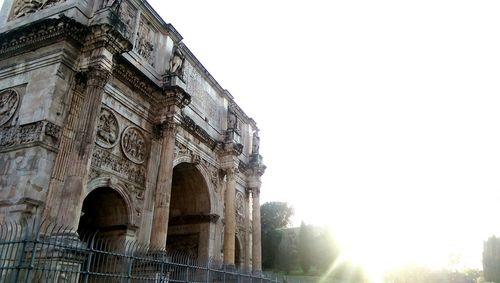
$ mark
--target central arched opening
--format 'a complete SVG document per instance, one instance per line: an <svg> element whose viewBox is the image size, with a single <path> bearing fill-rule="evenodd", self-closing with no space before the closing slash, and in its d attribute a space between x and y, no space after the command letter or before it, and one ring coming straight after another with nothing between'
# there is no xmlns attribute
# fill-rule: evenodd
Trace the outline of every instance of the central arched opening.
<svg viewBox="0 0 500 283"><path fill-rule="evenodd" d="M126 202L118 192L111 188L107 187L102 187L94 190L88 194L83 203L78 229L78 233L81 239L92 236L100 239L119 240L124 240L126 235L128 223L128 212Z"/></svg>
<svg viewBox="0 0 500 283"><path fill-rule="evenodd" d="M173 174L170 205L168 235L167 236L167 248L171 250L181 251L187 253L196 258L208 258L210 254L209 249L209 232L211 223L209 190L206 182L203 176L194 164L186 163L181 163L173 168Z"/></svg>

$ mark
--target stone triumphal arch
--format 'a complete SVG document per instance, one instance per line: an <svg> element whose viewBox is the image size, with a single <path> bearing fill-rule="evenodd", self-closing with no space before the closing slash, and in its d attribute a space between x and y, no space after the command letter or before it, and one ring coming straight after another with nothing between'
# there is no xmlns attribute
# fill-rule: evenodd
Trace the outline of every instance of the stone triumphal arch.
<svg viewBox="0 0 500 283"><path fill-rule="evenodd" d="M235 103L233 96L218 83L184 44L181 36L172 25L162 20L145 0L61 0L43 1L5 0L0 12L0 221L15 221L40 219L73 229L80 234L97 233L99 237L119 240L133 240L159 248L181 250L199 258L213 258L257 272L261 270L260 217L259 204L260 178L265 169L259 151L258 125Z"/></svg>

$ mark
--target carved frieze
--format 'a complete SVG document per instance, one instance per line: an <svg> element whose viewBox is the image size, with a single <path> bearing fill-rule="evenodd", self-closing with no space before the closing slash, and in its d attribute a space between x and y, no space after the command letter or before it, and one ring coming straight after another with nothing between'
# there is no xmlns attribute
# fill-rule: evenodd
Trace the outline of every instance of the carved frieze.
<svg viewBox="0 0 500 283"><path fill-rule="evenodd" d="M136 20L137 10L130 4L126 1L122 1L120 6L119 7L118 14L121 21L125 24L126 28L126 37L130 39L132 37Z"/></svg>
<svg viewBox="0 0 500 283"><path fill-rule="evenodd" d="M7 123L12 117L16 111L19 104L19 95L15 90L11 89L7 89L0 92L0 126L1 126Z"/></svg>
<svg viewBox="0 0 500 283"><path fill-rule="evenodd" d="M149 23L141 17L139 24L135 45L135 49L139 55L141 55L150 65L154 66L154 39L155 35L153 29Z"/></svg>
<svg viewBox="0 0 500 283"><path fill-rule="evenodd" d="M139 165L131 162L125 158L115 155L108 150L96 147L93 152L91 164L92 167L101 169L105 171L112 172L129 180L140 185L145 185L145 169L143 165ZM92 173L92 177L96 175L95 173Z"/></svg>
<svg viewBox="0 0 500 283"><path fill-rule="evenodd" d="M14 5L13 8L13 14L11 18L19 18L35 12L41 10L49 8L59 3L64 2L66 1L64 0L16 0Z"/></svg>
<svg viewBox="0 0 500 283"><path fill-rule="evenodd" d="M119 130L120 132L118 121L117 119L110 109L102 107L100 114L97 127L96 143L102 147L107 148L111 148L115 146L118 142L119 138Z"/></svg>
<svg viewBox="0 0 500 283"><path fill-rule="evenodd" d="M36 142L40 142L53 147L58 146L58 142L60 137L61 127L58 126L48 121L36 121L38 122L22 125L23 126L8 127L0 129L0 147L4 148L17 146L31 143Z"/></svg>
<svg viewBox="0 0 500 283"><path fill-rule="evenodd" d="M144 136L139 128L134 126L129 126L123 131L121 139L121 144L122 150L124 154L128 159L137 164L142 164L146 159L146 155L148 151L147 146L146 140Z"/></svg>

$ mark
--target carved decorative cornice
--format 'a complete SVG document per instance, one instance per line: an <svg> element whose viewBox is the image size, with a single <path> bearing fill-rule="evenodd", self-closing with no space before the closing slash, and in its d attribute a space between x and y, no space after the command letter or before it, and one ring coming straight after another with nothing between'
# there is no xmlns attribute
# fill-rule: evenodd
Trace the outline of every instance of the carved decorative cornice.
<svg viewBox="0 0 500 283"><path fill-rule="evenodd" d="M216 148L219 143L218 141L214 139L200 126L196 124L196 122L186 115L182 116L181 126L187 131L209 146L212 150Z"/></svg>
<svg viewBox="0 0 500 283"><path fill-rule="evenodd" d="M78 44L83 45L85 39L89 32L89 28L65 16L55 19L53 18L40 20L2 34L0 34L0 57L11 56L15 54L28 51L35 48L39 48L43 46L49 45L57 41L62 40L70 39Z"/></svg>
<svg viewBox="0 0 500 283"><path fill-rule="evenodd" d="M262 156L258 154L255 154L251 156L251 157L246 173L249 176L255 176L259 177L263 175L264 174L267 167L262 163Z"/></svg>
<svg viewBox="0 0 500 283"><path fill-rule="evenodd" d="M118 79L122 81L126 84L133 89L138 91L148 97L149 97L156 91L162 90L153 82L139 71L131 64L124 59L124 58L120 56L115 61L113 69L113 75Z"/></svg>
<svg viewBox="0 0 500 283"><path fill-rule="evenodd" d="M226 153L226 154L230 154L236 156L238 156L242 154L243 149L243 145L239 143L237 143L233 141L226 141L224 144L224 148L223 148Z"/></svg>
<svg viewBox="0 0 500 283"><path fill-rule="evenodd" d="M117 29L110 25L105 23L105 24L94 25L90 27L90 32L86 38L85 47L85 51L91 50L103 47L107 49L113 54L119 54L130 51L132 48L132 43Z"/></svg>

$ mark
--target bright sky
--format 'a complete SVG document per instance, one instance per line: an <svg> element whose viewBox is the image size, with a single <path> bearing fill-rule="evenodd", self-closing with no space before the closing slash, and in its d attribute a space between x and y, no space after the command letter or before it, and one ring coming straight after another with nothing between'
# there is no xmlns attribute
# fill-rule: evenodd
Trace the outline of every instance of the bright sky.
<svg viewBox="0 0 500 283"><path fill-rule="evenodd" d="M459 253L465 265L481 267L482 242L495 233L500 236L500 32L500 1L421 0L417 1L306 1L276 0L232 1L156 0L150 2L164 19L174 25L183 36L186 44L224 88L228 89L246 112L256 120L261 130L261 153L268 168L263 178L262 201L287 201L296 208L296 220L331 226L354 255L369 263L378 262L380 269L412 261L436 267L446 266L449 253Z"/></svg>

